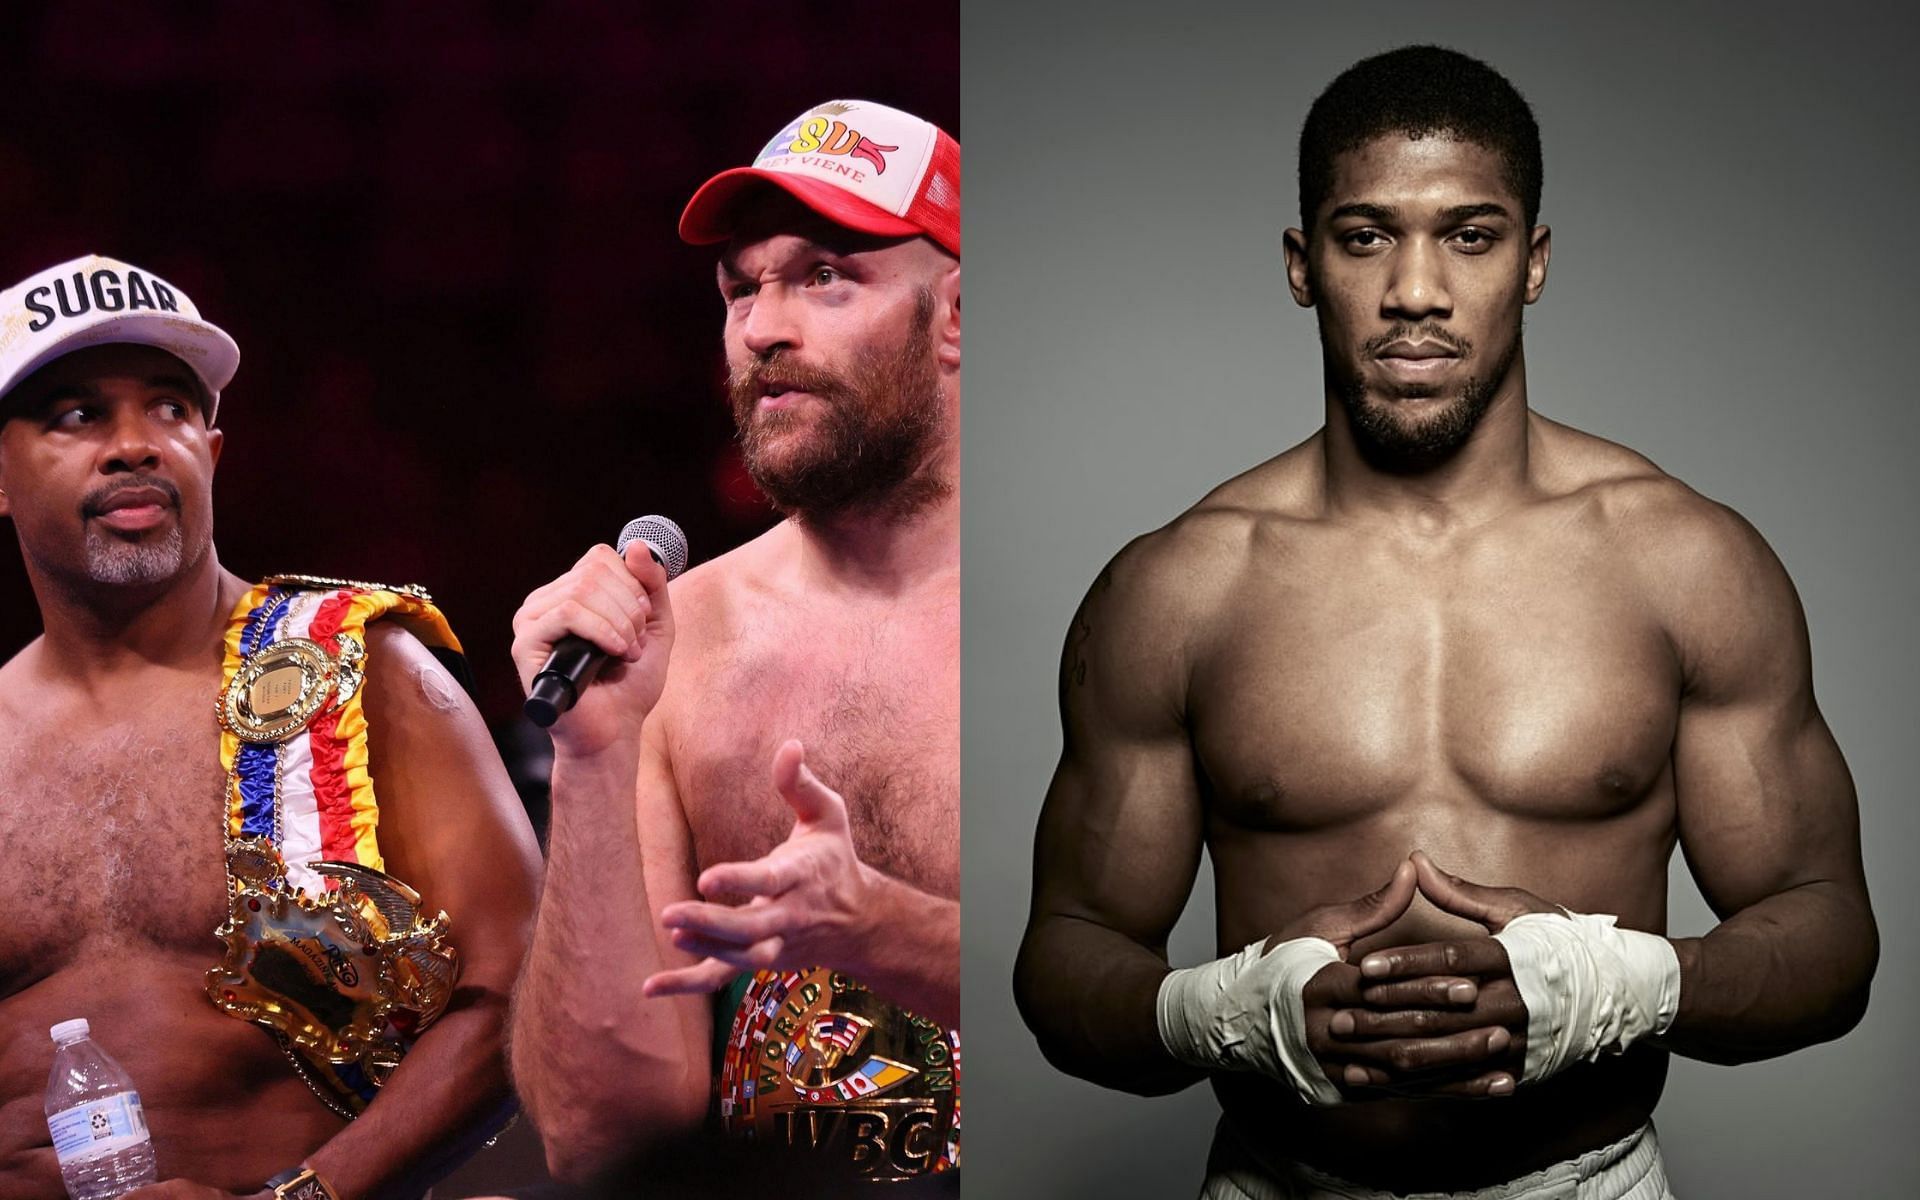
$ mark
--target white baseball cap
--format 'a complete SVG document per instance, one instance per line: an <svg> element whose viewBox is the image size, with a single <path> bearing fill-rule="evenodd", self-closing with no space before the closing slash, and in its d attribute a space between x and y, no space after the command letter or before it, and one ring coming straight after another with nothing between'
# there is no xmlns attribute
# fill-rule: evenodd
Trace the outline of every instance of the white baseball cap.
<svg viewBox="0 0 1920 1200"><path fill-rule="evenodd" d="M128 343L152 346L172 354L191 369L208 391L208 425L215 419L220 393L232 380L240 360L237 345L227 333L203 319L186 293L151 272L113 258L90 254L46 269L0 293L0 398L46 363L79 349L109 343Z"/></svg>
<svg viewBox="0 0 1920 1200"><path fill-rule="evenodd" d="M812 108L787 124L761 151L752 166L726 170L705 182L688 203L678 225L681 238L696 245L722 242L732 235L737 217L736 197L750 188L772 184L842 227L885 236L924 235L957 256L961 248L959 143L937 126L903 111L869 101L837 100Z"/></svg>

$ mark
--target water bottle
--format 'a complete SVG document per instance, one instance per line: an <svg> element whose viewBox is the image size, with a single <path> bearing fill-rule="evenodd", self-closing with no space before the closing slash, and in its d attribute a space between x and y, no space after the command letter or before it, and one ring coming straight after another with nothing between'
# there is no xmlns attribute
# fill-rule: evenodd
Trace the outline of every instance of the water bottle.
<svg viewBox="0 0 1920 1200"><path fill-rule="evenodd" d="M89 1022L74 1018L50 1028L56 1051L44 1103L48 1124L68 1195L74 1200L107 1200L156 1181L155 1157L140 1100L125 1070L90 1038Z"/></svg>

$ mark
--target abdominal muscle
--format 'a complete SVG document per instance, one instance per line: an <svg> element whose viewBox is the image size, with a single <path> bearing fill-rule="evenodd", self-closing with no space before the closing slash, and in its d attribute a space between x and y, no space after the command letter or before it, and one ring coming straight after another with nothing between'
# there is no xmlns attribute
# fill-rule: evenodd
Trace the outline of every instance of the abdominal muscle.
<svg viewBox="0 0 1920 1200"><path fill-rule="evenodd" d="M1664 772L1646 795L1601 817L1543 820L1436 790L1426 802L1401 801L1346 824L1284 833L1236 826L1215 815L1208 837L1215 868L1221 954L1236 952L1254 940L1280 932L1318 905L1354 899L1387 883L1397 863L1419 848L1452 874L1480 884L1519 887L1576 911L1613 913L1625 927L1665 930L1666 866L1673 845L1671 786ZM1665 1079L1666 1053L1640 1046L1621 1056L1577 1066L1544 1083L1521 1085L1512 1096L1475 1100L1370 1100L1310 1109L1286 1086L1253 1074L1215 1076L1214 1085L1231 1129L1255 1157L1272 1165L1295 1159L1358 1183L1394 1190L1461 1190L1503 1182L1619 1140L1648 1121ZM1483 926L1441 911L1417 894L1412 907L1389 928L1359 941L1348 955L1353 964L1374 950L1429 941L1490 936Z"/></svg>

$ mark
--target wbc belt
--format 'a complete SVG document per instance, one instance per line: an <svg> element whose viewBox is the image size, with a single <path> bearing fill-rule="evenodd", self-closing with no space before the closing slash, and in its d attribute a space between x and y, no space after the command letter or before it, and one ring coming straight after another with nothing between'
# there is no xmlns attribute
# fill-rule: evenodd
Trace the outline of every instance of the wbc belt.
<svg viewBox="0 0 1920 1200"><path fill-rule="evenodd" d="M720 1121L729 1134L821 1155L845 1168L849 1180L898 1181L959 1167L959 1033L895 1007L843 974L822 967L808 971L756 973L746 985L722 1051L718 1084Z"/></svg>

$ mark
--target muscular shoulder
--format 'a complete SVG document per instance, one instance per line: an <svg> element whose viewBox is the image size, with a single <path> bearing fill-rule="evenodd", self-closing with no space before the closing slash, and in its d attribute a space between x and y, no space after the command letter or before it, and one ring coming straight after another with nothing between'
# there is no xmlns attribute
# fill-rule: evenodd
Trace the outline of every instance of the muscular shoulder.
<svg viewBox="0 0 1920 1200"><path fill-rule="evenodd" d="M1731 509L1705 497L1640 454L1619 444L1537 417L1533 451L1539 483L1550 496L1580 504L1600 532L1620 545L1627 557L1648 579L1672 581L1684 588L1741 583L1741 577L1772 561L1772 555L1753 528Z"/></svg>
<svg viewBox="0 0 1920 1200"><path fill-rule="evenodd" d="M1793 671L1805 664L1805 628L1797 597L1785 570L1759 532L1736 511L1701 494L1630 450L1560 427L1562 433L1581 440L1568 458L1587 474L1570 494L1584 501L1599 532L1618 548L1621 576L1635 587L1674 645L1690 692L1712 692L1721 680L1750 680L1754 672Z"/></svg>
<svg viewBox="0 0 1920 1200"><path fill-rule="evenodd" d="M1132 540L1110 563L1095 591L1132 616L1174 620L1193 633L1202 630L1250 569L1288 551L1290 544L1323 518L1323 498L1317 458L1309 453L1310 441L1215 487L1196 504L1163 527Z"/></svg>
<svg viewBox="0 0 1920 1200"><path fill-rule="evenodd" d="M1655 604L1690 622L1731 617L1756 601L1777 602L1787 577L1760 533L1735 510L1702 495L1683 482L1654 468L1597 480L1585 489L1605 534L1619 545L1626 566Z"/></svg>
<svg viewBox="0 0 1920 1200"><path fill-rule="evenodd" d="M439 763L443 769L479 770L488 774L490 787L501 764L492 739L466 686L455 674L460 664L450 666L399 621L385 618L366 628L367 656L363 704L375 773L381 777L383 801L388 798L395 780L395 764L402 759ZM412 784L437 784L432 772L407 772ZM423 786L420 790L438 791L437 786Z"/></svg>
<svg viewBox="0 0 1920 1200"><path fill-rule="evenodd" d="M365 704L371 736L384 743L416 738L470 738L478 715L469 695L450 670L415 635L394 619L372 622L365 631L368 651Z"/></svg>
<svg viewBox="0 0 1920 1200"><path fill-rule="evenodd" d="M1743 692L1768 680L1783 684L1808 675L1809 652L1803 611L1786 570L1757 530L1737 512L1678 485L1641 506L1629 538L1639 564L1639 578L1675 644L1689 693L1699 698Z"/></svg>
<svg viewBox="0 0 1920 1200"><path fill-rule="evenodd" d="M1143 706L1138 715L1156 721L1182 713L1190 669L1222 620L1230 619L1234 594L1257 565L1285 553L1288 543L1318 517L1315 481L1306 477L1306 465L1296 449L1219 486L1167 525L1131 540L1096 578L1072 623L1063 660L1062 689L1091 687L1105 708L1127 695Z"/></svg>

